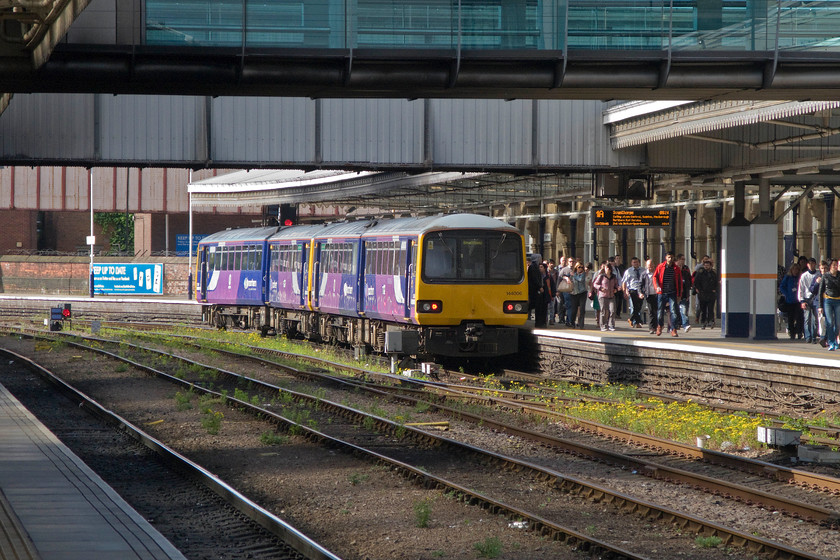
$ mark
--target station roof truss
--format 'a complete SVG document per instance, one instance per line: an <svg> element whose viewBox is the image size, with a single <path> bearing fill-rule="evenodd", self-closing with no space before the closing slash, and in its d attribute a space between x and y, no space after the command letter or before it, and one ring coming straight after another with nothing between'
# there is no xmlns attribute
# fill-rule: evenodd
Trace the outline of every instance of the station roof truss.
<svg viewBox="0 0 840 560"><path fill-rule="evenodd" d="M76 18L89 4L90 0L1 0L0 5L0 24L2 28L0 35L0 56L4 61L4 68L14 67L21 70L35 71L42 67L48 60L55 46L61 41ZM0 92L0 115L7 108L12 97L10 92Z"/></svg>
<svg viewBox="0 0 840 560"><path fill-rule="evenodd" d="M547 198L566 198L591 194L591 174L533 174L522 176L503 173L430 172L424 173L323 170L310 171L294 170L246 170L191 183L188 188L194 207L293 204L327 204L399 214L419 215L457 211L486 211L494 206L515 202L538 202Z"/></svg>
<svg viewBox="0 0 840 560"><path fill-rule="evenodd" d="M604 112L604 124L611 126L611 146L616 149L667 141L683 141L670 154L678 154L678 150L702 152L717 146L720 152L718 160L725 165L712 169L669 172L665 169L657 178L655 189L720 189L739 181L754 185L762 179L769 179L774 188L811 185L817 182L829 188L840 186L840 101L748 101L720 100L691 103L635 102L616 105Z"/></svg>
<svg viewBox="0 0 840 560"><path fill-rule="evenodd" d="M711 132L763 123L777 124L812 132L789 136L781 141L777 140L763 143L754 143L731 141L735 144L752 149L776 149L781 146L802 142L840 133L840 129L793 122L786 122L781 119L813 114L838 108L840 101L746 101L724 100L675 105L656 113L638 115L619 122L616 117L622 110L621 106L613 107L605 116L605 123L612 124L611 145L614 150L679 137L687 137L714 142L726 143L726 139L704 134ZM629 113L635 103L623 109Z"/></svg>

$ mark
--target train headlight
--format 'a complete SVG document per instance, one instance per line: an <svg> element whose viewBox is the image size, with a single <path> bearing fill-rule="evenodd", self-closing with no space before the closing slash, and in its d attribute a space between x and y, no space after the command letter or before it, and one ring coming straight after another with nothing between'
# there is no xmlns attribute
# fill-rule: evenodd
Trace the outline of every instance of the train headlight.
<svg viewBox="0 0 840 560"><path fill-rule="evenodd" d="M528 313L529 309L528 302L526 301L505 301L503 305L503 312L507 314L524 314Z"/></svg>
<svg viewBox="0 0 840 560"><path fill-rule="evenodd" d="M417 312L426 313L442 313L442 302L437 300L421 300L417 302L417 303L415 308Z"/></svg>

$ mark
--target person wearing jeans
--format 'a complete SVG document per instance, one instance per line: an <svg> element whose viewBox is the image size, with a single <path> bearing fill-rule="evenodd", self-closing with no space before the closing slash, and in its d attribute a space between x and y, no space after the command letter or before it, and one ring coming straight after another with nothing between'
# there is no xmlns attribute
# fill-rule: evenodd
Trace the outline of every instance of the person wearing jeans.
<svg viewBox="0 0 840 560"><path fill-rule="evenodd" d="M828 344L828 350L833 351L838 349L838 326L840 326L840 272L838 272L838 262L835 258L830 261L828 273L823 275L818 294L823 303L822 311L825 317L826 327L826 336Z"/></svg>
<svg viewBox="0 0 840 560"><path fill-rule="evenodd" d="M653 274L653 279L658 295L658 324L656 334L661 335L666 303L670 303L671 337L678 337L677 328L682 322L680 309L679 305L683 283L682 278L682 272L676 263L673 252L668 251L665 257L665 261L659 264ZM685 324L689 324L686 317Z"/></svg>
<svg viewBox="0 0 840 560"><path fill-rule="evenodd" d="M818 281L820 274L817 270L817 260L811 257L808 261L806 270L802 271L798 287L798 297L803 313L803 332L806 343L817 343L819 337L817 330L818 305L819 301L815 296L819 283Z"/></svg>

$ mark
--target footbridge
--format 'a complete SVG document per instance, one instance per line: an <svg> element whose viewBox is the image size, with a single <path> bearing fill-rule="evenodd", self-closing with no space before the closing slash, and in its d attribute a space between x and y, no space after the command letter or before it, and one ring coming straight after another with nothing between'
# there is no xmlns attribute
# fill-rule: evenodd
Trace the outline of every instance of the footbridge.
<svg viewBox="0 0 840 560"><path fill-rule="evenodd" d="M609 99L840 99L840 1L752 0L407 0L399 3L380 0L303 0L266 3L219 0L88 0L0 0L0 92L293 96L298 97Z"/></svg>

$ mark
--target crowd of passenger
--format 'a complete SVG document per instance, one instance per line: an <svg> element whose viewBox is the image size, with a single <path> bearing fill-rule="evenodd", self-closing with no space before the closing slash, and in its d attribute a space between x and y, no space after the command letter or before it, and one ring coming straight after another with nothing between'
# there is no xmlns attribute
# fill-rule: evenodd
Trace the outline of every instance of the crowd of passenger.
<svg viewBox="0 0 840 560"><path fill-rule="evenodd" d="M558 324L575 329L586 329L587 308L594 312L595 328L605 331L616 331L616 323L626 313L629 326L638 329L647 328L649 334L658 336L667 331L673 338L692 329L689 313L691 298L695 298L694 321L701 329L716 328L715 307L720 289L720 278L709 255L703 256L692 271L686 264L685 255L668 252L660 264L647 257L643 267L639 258L633 257L625 268L620 255L610 257L595 270L592 263L583 263L575 258L562 256L558 264L552 259L545 260L538 254L532 255L528 270L530 308L537 328ZM840 348L840 273L837 260L817 262L816 259L802 256L786 270L780 269L778 308L780 316L787 324L786 331L790 339L821 345L832 352Z"/></svg>
<svg viewBox="0 0 840 560"><path fill-rule="evenodd" d="M631 258L629 266L625 267L621 255L611 256L595 270L592 263L584 263L573 257L561 257L558 264L553 259L543 260L540 254L532 255L528 270L529 282L529 300L536 328L552 325L564 325L569 328L584 329L588 306L594 313L595 327L603 331L616 331L616 323L626 313L629 327L640 329L647 328L650 335L660 336L664 330L674 337L679 337L679 331L688 332L692 327L689 315L690 298L695 297L695 323L703 329L715 327L715 310L719 289L719 277L709 256L703 256L693 271L685 264L685 255L668 252L663 262L656 264L651 258L646 258L644 267L638 257ZM646 310L647 322L643 319Z"/></svg>
<svg viewBox="0 0 840 560"><path fill-rule="evenodd" d="M791 340L801 340L807 343L818 343L832 351L838 350L838 337L840 326L840 274L837 260L821 261L818 266L816 259L801 256L796 263L792 264L780 279L778 307L780 313L787 323L786 331Z"/></svg>

